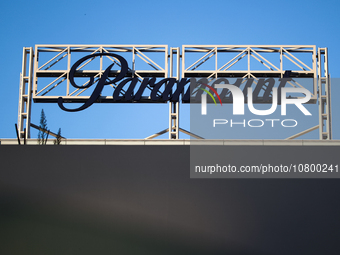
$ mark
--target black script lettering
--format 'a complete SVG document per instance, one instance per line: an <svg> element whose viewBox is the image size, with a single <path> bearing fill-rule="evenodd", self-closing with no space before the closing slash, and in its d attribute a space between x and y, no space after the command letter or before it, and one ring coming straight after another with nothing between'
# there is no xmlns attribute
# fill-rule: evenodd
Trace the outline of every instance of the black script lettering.
<svg viewBox="0 0 340 255"><path fill-rule="evenodd" d="M281 105L281 90L284 86L285 88L286 83L293 80L291 79L293 78L281 78L279 79L280 83L278 87L278 105Z"/></svg>
<svg viewBox="0 0 340 255"><path fill-rule="evenodd" d="M179 81L177 81L177 88L170 99L171 102L178 102L180 94L184 95L184 88L187 83L189 83L190 80L187 78L183 78ZM182 101L184 101L185 100L185 96L183 96ZM188 89L190 93L190 86L188 86ZM164 94L163 97L164 99Z"/></svg>
<svg viewBox="0 0 340 255"><path fill-rule="evenodd" d="M92 105L96 101L100 95L104 86L117 82L124 78L127 73L128 69L128 65L126 60L122 57L116 54L110 53L95 53L97 54L92 54L84 57L79 60L74 64L70 70L69 76L69 80L73 87L83 89L88 88L94 84L94 77L90 77L89 83L85 86L78 86L74 80L74 76L77 70L78 66L86 60L92 58L99 56L110 56L115 58L119 60L120 64L120 71L118 75L112 80L107 81L109 74L114 63L109 66L105 71L99 80L96 87L88 100L81 106L79 108L71 109L64 107L63 102L63 98L61 97L58 98L58 105L62 110L70 112L80 111L85 109Z"/></svg>
<svg viewBox="0 0 340 255"><path fill-rule="evenodd" d="M151 100L154 101L160 101L164 102L170 99L168 96L169 93L176 81L176 79L174 78L165 78L167 79L163 79L157 83L150 84L151 87L153 87L153 89L151 93ZM158 96L157 93L158 93L160 88L164 83L165 85L165 89L162 96Z"/></svg>
<svg viewBox="0 0 340 255"><path fill-rule="evenodd" d="M154 80L155 82L156 78L151 78L153 79L148 78L144 78L136 94L135 95L134 100L137 101L141 100L141 97L145 89L148 85L149 83L154 84Z"/></svg>
<svg viewBox="0 0 340 255"><path fill-rule="evenodd" d="M271 97L270 96L272 92L275 82L276 81L272 78L268 78L270 79L265 80L263 86L265 89L265 91L263 95L263 100L264 102L268 102L271 101ZM266 83L269 82L269 83L266 87L265 84ZM255 101L254 99L253 101Z"/></svg>
<svg viewBox="0 0 340 255"><path fill-rule="evenodd" d="M247 99L246 99L248 95L248 89L250 86L251 88L254 81L254 78L248 78L247 80L246 78L246 83L244 87L243 92L245 98L245 102ZM242 78L241 80L243 80Z"/></svg>
<svg viewBox="0 0 340 255"><path fill-rule="evenodd" d="M224 87L219 95L223 103L228 103L232 102L232 94L229 89L225 88ZM219 78L221 79L217 79L212 85L212 87L216 87L213 85L218 84L230 84L229 80L225 78ZM238 78L234 84L231 84L232 85L237 86L235 87L240 87L240 86L242 82L242 78ZM212 92L210 89L208 90L211 92Z"/></svg>
<svg viewBox="0 0 340 255"><path fill-rule="evenodd" d="M265 90L264 97L263 96L263 100L265 96L268 100L269 98L269 96L272 91L272 89L275 83L275 80L272 78L270 78L266 79L262 78L258 80L257 85L254 90L252 95L253 97L253 102L257 101L259 96L260 91L263 89ZM266 87L266 83L270 83L267 85ZM269 92L266 94L267 90Z"/></svg>
<svg viewBox="0 0 340 255"><path fill-rule="evenodd" d="M129 78L120 82L120 83L115 89L113 95L113 99L115 102L130 101L133 99L133 95L134 89L138 81L138 78ZM131 82L129 88L128 86L128 90L124 93L124 96L120 96L121 90L122 92L123 88L128 82Z"/></svg>

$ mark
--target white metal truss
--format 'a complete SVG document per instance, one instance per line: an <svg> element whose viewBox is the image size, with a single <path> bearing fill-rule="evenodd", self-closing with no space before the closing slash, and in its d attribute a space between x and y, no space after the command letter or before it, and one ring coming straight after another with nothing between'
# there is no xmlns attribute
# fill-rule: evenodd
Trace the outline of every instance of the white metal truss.
<svg viewBox="0 0 340 255"><path fill-rule="evenodd" d="M34 81L33 98L34 102L56 102L61 95L65 101L72 102L85 102L90 97L81 95L88 89L75 89L70 85L69 78L69 72L73 63L83 56L98 53L105 53L128 54L125 57L129 64L129 75L142 79L144 77L155 77L168 78L168 47L165 45L35 45L34 72ZM93 76L98 80L104 72L107 66L103 66L104 59L119 65L115 59L109 56L99 56L99 63L94 64L96 58L88 59L80 68L89 67L89 70L83 70L77 74L80 77L86 77ZM147 53L159 53L163 55L161 60L153 60ZM99 102L105 102L112 101L112 96L100 96ZM53 90L63 86L63 94L53 95ZM41 80L53 77L52 81L42 86ZM50 58L44 59L42 62L41 58L48 53L54 55ZM110 85L115 88L115 83Z"/></svg>
<svg viewBox="0 0 340 255"><path fill-rule="evenodd" d="M179 102L169 102L169 139L179 139ZM178 81L180 77L180 48L178 47L175 48L171 47L170 50L170 77L176 78ZM176 75L174 75L174 59L176 62ZM173 58L176 53L176 59Z"/></svg>
<svg viewBox="0 0 340 255"><path fill-rule="evenodd" d="M115 53L124 57L129 62L129 76L141 79L145 77L174 78L178 79L183 78L202 77L210 79L225 77L254 78L255 82L261 77L284 78L288 71L290 77L301 77L314 78L312 96L310 103L319 102L319 125L288 138L293 139L318 128L321 140L327 140L332 139L331 124L330 80L328 72L328 63L327 48L317 48L312 45L183 45L181 53L179 47L172 47L168 50L168 45L36 45L35 49L24 47L23 52L23 62L20 83L18 123L19 134L22 139L26 131L26 138L30 138L30 116L32 99L36 102L56 102L60 96L67 102L86 102L90 96L86 94L87 89L70 87L69 74L72 64L82 56L97 53ZM87 77L92 76L99 79L107 66L103 61L119 64L115 59L108 56L102 56L88 60L81 65L88 68L76 74L80 77ZM193 135L179 127L179 102L169 102L169 128L149 137L151 139L161 134L169 132L169 139L179 139L179 131ZM101 95L98 102L112 102L112 96ZM295 87L303 87L293 80L291 85ZM162 55L155 58L151 55L156 53ZM110 84L114 88L116 84ZM45 83L40 81L45 79Z"/></svg>
<svg viewBox="0 0 340 255"><path fill-rule="evenodd" d="M254 76L259 77L275 77L282 78L286 70L291 70L296 76L303 77L315 77L317 73L316 56L316 46L312 45L182 45L182 73L183 77L193 77L197 76L202 77L241 77L250 78ZM193 63L186 63L186 57L191 52L198 53L204 53L204 55ZM306 63L295 56L294 53L308 53L312 57L310 62ZM213 67L208 70L200 70L197 68L211 59L214 60ZM257 70L252 67L252 60L256 60L266 68ZM277 58L277 62L275 63L262 55L269 53ZM294 69L285 69L286 62L293 63L296 68ZM243 67L234 69L233 66L241 62L241 61L245 61L245 65ZM230 55L229 59L225 57L224 62L219 62L218 58L228 54ZM190 64L188 68L186 64Z"/></svg>
<svg viewBox="0 0 340 255"><path fill-rule="evenodd" d="M255 81L262 77L285 78L288 72L289 77L298 78L313 78L313 85L312 96L309 103L315 103L319 102L319 124L304 131L292 136L286 139L293 139L319 128L320 140L327 140L332 139L331 124L330 80L328 72L328 61L327 48L319 48L318 52L315 45L182 45L182 77L203 77L209 79L214 79L224 77L253 78ZM293 79L289 84L294 87L304 87ZM197 55L196 59L193 55Z"/></svg>
<svg viewBox="0 0 340 255"><path fill-rule="evenodd" d="M289 72L290 77L301 78L317 78L317 54L315 45L182 45L182 77L203 77L209 79L214 79L226 77L239 78L253 78L256 82L260 77L283 78ZM309 103L316 103L317 99L317 83L315 79L313 86L312 96ZM304 87L294 80L289 84L294 87ZM302 57L297 57L295 54L303 55L304 58L308 58L308 61L299 59ZM195 54L199 58L194 58Z"/></svg>
<svg viewBox="0 0 340 255"><path fill-rule="evenodd" d="M23 138L25 139L30 138L30 126L31 114L32 92L32 85L33 63L33 56L34 56L32 47L24 47L23 50L22 70L20 76L19 100L18 113L18 132L19 138Z"/></svg>
<svg viewBox="0 0 340 255"><path fill-rule="evenodd" d="M328 55L327 48L318 48L318 87L319 109L319 128L320 140L332 140L331 119L331 99L330 94L331 96L330 85L330 76L328 70Z"/></svg>

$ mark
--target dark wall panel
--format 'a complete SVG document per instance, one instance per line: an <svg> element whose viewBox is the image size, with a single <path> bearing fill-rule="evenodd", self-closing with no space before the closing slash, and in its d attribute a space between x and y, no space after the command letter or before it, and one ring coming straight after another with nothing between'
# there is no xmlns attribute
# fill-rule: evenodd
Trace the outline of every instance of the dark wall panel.
<svg viewBox="0 0 340 255"><path fill-rule="evenodd" d="M340 250L338 239L340 235L340 179L190 179L189 162L190 146L149 146L0 146L0 254L217 254L339 254Z"/></svg>

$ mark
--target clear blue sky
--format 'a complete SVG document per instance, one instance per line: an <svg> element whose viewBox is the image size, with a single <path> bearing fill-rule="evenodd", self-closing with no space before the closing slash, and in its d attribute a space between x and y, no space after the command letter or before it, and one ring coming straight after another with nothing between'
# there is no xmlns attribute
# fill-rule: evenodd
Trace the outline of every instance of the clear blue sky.
<svg viewBox="0 0 340 255"><path fill-rule="evenodd" d="M263 1L108 1L99 0L95 1L48 1L4 1L0 2L1 61L2 81L0 87L0 138L15 138L14 124L17 120L19 85L23 46L32 47L36 44L165 44L171 47L179 47L184 44L218 44L222 45L235 44L264 44L281 45L298 44L315 45L319 47L328 47L330 72L333 77L340 77L340 52L337 48L340 44L339 28L340 20L338 13L340 5L339 1ZM32 123L39 124L40 112L43 107L47 116L48 128L57 133L58 127L62 128L62 135L68 138L144 138L168 127L168 105L112 104L98 104L78 113L65 113L55 104L33 104L32 113ZM336 98L340 93L340 89L332 86L333 95L333 138L340 139L340 133L336 127L340 124L340 109ZM189 126L188 106L184 106L180 126L188 130ZM36 137L37 132L32 129L32 136Z"/></svg>

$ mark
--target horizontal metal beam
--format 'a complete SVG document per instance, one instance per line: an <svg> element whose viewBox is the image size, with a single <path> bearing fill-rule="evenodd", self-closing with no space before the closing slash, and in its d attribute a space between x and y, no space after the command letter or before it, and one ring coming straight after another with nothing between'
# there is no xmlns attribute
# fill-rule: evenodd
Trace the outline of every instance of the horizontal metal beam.
<svg viewBox="0 0 340 255"><path fill-rule="evenodd" d="M315 130L319 128L319 125L317 125L313 127L299 133L285 139L285 140L289 140L294 139L310 132Z"/></svg>
<svg viewBox="0 0 340 255"><path fill-rule="evenodd" d="M58 138L58 135L53 132L50 131L42 128L32 123L30 123L30 126L38 130L50 135L55 137ZM65 137L61 136L60 137L60 138L65 139L66 139Z"/></svg>
<svg viewBox="0 0 340 255"><path fill-rule="evenodd" d="M222 146L233 146L237 145L258 146L340 146L340 140L285 140L255 139L251 140L239 139L240 140L234 139L218 139L214 140L206 139L172 139L174 140L168 139L64 139L61 141L61 145L129 145L129 146L133 145L137 146L158 145L168 146L175 145L181 145L185 146L194 145L205 145L209 146L213 145ZM14 145L18 144L17 139L0 139L0 145ZM29 145L37 145L37 139L27 139L26 144ZM48 140L46 145L53 145L53 140ZM23 139L20 140L23 142Z"/></svg>

